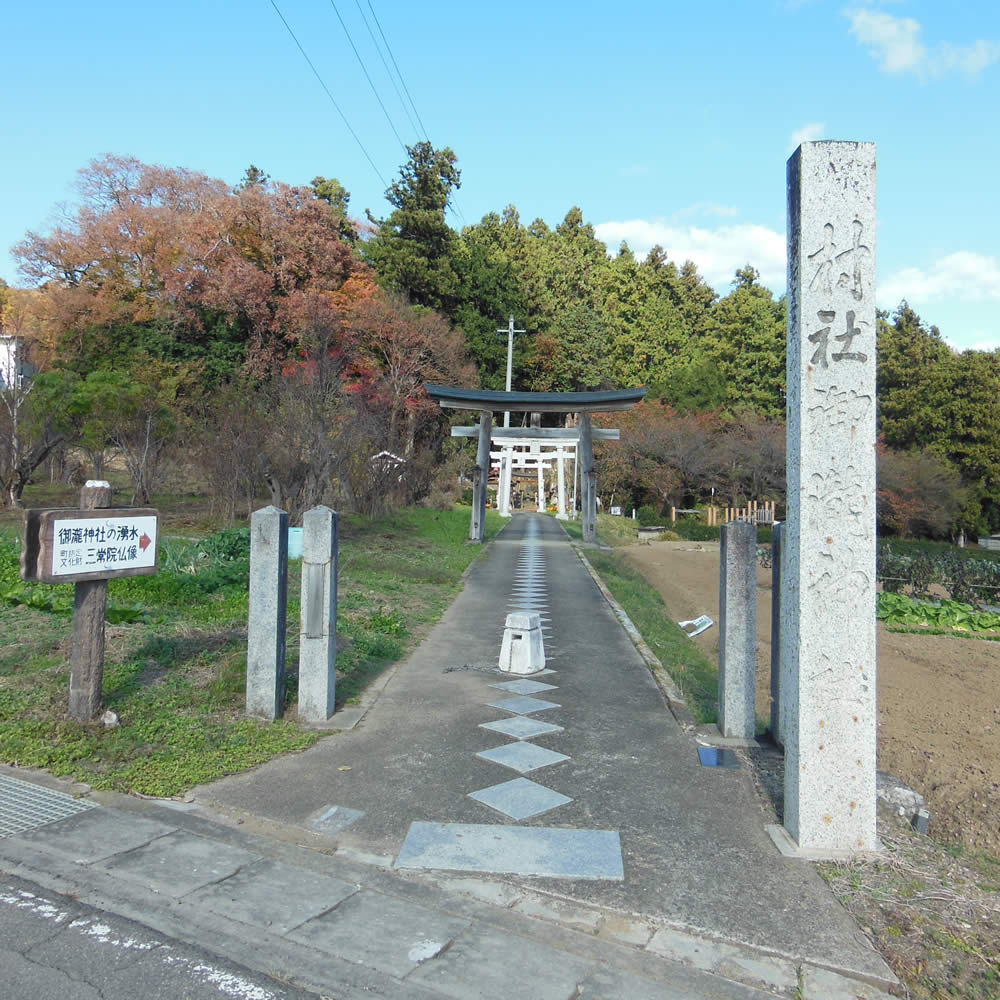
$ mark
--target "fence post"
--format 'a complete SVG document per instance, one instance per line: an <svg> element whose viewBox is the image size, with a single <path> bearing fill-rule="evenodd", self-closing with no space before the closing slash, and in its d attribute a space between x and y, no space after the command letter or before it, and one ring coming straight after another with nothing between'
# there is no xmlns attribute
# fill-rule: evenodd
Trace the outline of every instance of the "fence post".
<svg viewBox="0 0 1000 1000"><path fill-rule="evenodd" d="M721 536L720 590L719 689L719 729L724 737L752 740L755 734L756 607L756 527L751 523L739 521L723 526Z"/></svg>
<svg viewBox="0 0 1000 1000"><path fill-rule="evenodd" d="M269 505L251 515L251 529L247 666L246 715L271 720L280 716L284 690L286 632L288 513Z"/></svg>

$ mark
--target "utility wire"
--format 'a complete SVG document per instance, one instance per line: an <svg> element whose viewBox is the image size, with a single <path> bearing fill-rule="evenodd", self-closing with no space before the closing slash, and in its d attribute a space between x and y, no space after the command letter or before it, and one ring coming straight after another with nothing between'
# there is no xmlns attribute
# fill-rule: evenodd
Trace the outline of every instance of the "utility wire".
<svg viewBox="0 0 1000 1000"><path fill-rule="evenodd" d="M329 1L334 10L369 85L390 127L401 147L406 151L406 147L397 130L370 76L359 52L334 0Z"/></svg>
<svg viewBox="0 0 1000 1000"><path fill-rule="evenodd" d="M406 84L397 62L383 30L380 22L372 4L371 0L367 0L368 6L385 48L388 53L400 82L407 97L419 124L425 141L429 142L429 136ZM460 220L463 226L466 224L465 217L457 203L457 198L453 198L446 207L456 218ZM356 0L360 11L360 1ZM361 16L364 18L363 11ZM333 0L329 1L333 4ZM366 18L365 22L367 26Z"/></svg>
<svg viewBox="0 0 1000 1000"><path fill-rule="evenodd" d="M374 46L402 108L408 119L413 132L419 134L419 129L389 67L381 48L376 38L359 0L355 0L359 12Z"/></svg>
<svg viewBox="0 0 1000 1000"><path fill-rule="evenodd" d="M274 0L269 0L285 27L326 94L374 171L385 188L389 188L388 185L372 158L325 83Z"/></svg>
<svg viewBox="0 0 1000 1000"><path fill-rule="evenodd" d="M368 0L368 5L383 42L399 77L400 82L406 95L409 100L421 128L425 141L429 141L428 134L403 78L396 61L371 2L371 0Z"/></svg>

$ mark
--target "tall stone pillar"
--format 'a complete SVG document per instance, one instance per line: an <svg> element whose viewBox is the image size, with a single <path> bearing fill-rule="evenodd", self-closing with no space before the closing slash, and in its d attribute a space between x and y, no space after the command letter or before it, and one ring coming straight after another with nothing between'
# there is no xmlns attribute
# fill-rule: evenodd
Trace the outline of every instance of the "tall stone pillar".
<svg viewBox="0 0 1000 1000"><path fill-rule="evenodd" d="M580 430L579 453L581 469L582 526L582 537L584 542L596 543L596 499L591 417L589 413L580 413Z"/></svg>
<svg viewBox="0 0 1000 1000"><path fill-rule="evenodd" d="M781 589L781 562L783 523L775 522L772 528L771 559L772 580L771 591L771 610L770 633L771 639L770 662L770 711L769 725L771 738L779 745L783 746L781 711L782 672L781 641L781 617L780 613Z"/></svg>
<svg viewBox="0 0 1000 1000"><path fill-rule="evenodd" d="M487 410L481 410L477 455L477 466L474 478L473 507L470 528L470 541L481 543L484 539L484 528L487 490L490 462L489 452L492 429L492 412Z"/></svg>
<svg viewBox="0 0 1000 1000"><path fill-rule="evenodd" d="M540 456L538 461L537 472L537 512L542 513L546 512L545 482L544 475L544 467Z"/></svg>
<svg viewBox="0 0 1000 1000"><path fill-rule="evenodd" d="M876 386L875 239L875 146L871 143L821 141L802 144L788 162L787 474L788 510L782 541L781 646L791 684L781 692L785 751L784 828L799 852L827 856L876 848L875 445Z"/></svg>

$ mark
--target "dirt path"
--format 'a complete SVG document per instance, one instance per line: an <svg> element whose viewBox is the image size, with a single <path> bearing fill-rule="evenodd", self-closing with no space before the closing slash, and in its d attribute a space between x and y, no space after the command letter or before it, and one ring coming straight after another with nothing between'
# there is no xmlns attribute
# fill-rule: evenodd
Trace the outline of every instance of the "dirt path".
<svg viewBox="0 0 1000 1000"><path fill-rule="evenodd" d="M939 839L1000 853L1000 643L941 636L890 633L878 624L879 769L890 772L925 796L932 815L931 833ZM703 613L718 620L719 592L719 543L656 542L631 546L620 551L661 594L673 620L691 619ZM757 569L757 715L769 717L770 651L770 570ZM692 640L715 662L718 656L718 630L713 628Z"/></svg>

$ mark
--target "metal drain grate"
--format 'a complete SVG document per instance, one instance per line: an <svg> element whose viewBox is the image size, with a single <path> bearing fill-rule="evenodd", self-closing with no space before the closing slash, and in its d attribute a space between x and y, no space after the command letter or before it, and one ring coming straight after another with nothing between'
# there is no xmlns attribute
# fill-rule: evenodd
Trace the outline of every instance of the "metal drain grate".
<svg viewBox="0 0 1000 1000"><path fill-rule="evenodd" d="M82 811L96 807L95 803L77 799L63 793L30 783L0 775L0 837L11 836L70 816Z"/></svg>

